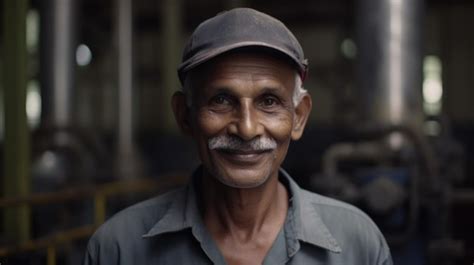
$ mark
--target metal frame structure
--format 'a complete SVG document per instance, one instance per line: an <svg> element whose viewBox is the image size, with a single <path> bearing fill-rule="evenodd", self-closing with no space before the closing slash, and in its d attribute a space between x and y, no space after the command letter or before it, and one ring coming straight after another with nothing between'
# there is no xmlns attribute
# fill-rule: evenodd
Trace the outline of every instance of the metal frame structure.
<svg viewBox="0 0 474 265"><path fill-rule="evenodd" d="M163 176L158 180L148 179L125 180L108 183L100 186L93 186L68 189L56 192L31 194L27 196L13 197L0 199L0 209L28 207L32 207L42 205L63 203L71 201L84 200L92 198L94 202L94 224L77 227L71 229L58 232L42 238L27 240L14 245L0 246L0 257L5 257L27 252L42 250L46 250L47 261L47 265L55 265L57 258L57 248L65 243L69 243L88 238L93 234L96 228L106 220L108 199L121 195L126 195L144 193L159 194L186 183L187 177L175 175Z"/></svg>

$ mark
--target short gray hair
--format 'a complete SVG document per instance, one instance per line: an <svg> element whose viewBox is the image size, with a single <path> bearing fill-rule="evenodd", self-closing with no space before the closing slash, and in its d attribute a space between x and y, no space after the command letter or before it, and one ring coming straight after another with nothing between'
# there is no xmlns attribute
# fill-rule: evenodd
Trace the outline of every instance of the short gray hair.
<svg viewBox="0 0 474 265"><path fill-rule="evenodd" d="M306 89L304 89L302 79L298 72L297 74L296 72L295 79L295 83L292 100L295 107L300 103L304 95L308 93ZM188 107L192 107L192 95L191 88L189 88L190 84L189 80L185 80L182 90L185 95L186 99L186 103Z"/></svg>
<svg viewBox="0 0 474 265"><path fill-rule="evenodd" d="M308 93L306 89L304 89L303 84L303 82L301 77L297 72L295 79L295 83L293 95L293 105L296 107L301 101L304 95Z"/></svg>

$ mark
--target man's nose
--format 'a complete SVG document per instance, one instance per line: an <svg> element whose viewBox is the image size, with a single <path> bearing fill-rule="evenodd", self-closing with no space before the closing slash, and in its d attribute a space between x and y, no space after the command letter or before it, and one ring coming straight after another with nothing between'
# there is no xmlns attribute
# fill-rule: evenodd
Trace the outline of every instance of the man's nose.
<svg viewBox="0 0 474 265"><path fill-rule="evenodd" d="M247 141L255 138L262 135L264 130L263 126L260 122L258 116L258 112L254 109L252 100L243 100L240 105L238 110L235 114L234 120L229 126L229 133L233 134L240 137L242 139Z"/></svg>

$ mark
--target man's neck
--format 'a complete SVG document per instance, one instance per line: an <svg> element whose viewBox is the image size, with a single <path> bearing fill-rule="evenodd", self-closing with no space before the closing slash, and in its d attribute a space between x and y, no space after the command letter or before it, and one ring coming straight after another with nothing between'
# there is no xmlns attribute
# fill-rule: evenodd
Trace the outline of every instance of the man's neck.
<svg viewBox="0 0 474 265"><path fill-rule="evenodd" d="M231 265L236 264L262 264L284 224L288 209L288 193L285 187L278 180L278 171L275 176L271 176L266 182L257 188L239 189L225 186L213 177L204 173L202 180L203 216L205 224L227 263Z"/></svg>
<svg viewBox="0 0 474 265"><path fill-rule="evenodd" d="M252 240L258 237L269 235L274 236L279 232L285 220L288 208L288 195L286 189L278 180L278 171L275 176L271 176L266 182L258 187L254 188L239 189L226 186L211 176L204 173L202 180L204 214L203 212L204 221L213 236L218 240L223 237L241 242Z"/></svg>

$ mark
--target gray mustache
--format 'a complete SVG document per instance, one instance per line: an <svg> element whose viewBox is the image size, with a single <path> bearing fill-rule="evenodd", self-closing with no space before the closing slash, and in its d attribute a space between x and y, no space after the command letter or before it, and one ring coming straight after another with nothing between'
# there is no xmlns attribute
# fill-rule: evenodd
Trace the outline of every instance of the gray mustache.
<svg viewBox="0 0 474 265"><path fill-rule="evenodd" d="M208 140L208 146L210 150L218 149L222 149L242 151L264 151L276 149L277 145L276 141L272 138L266 137L261 137L253 139L249 141L242 140L241 138L234 136L225 135L221 135L212 138Z"/></svg>

